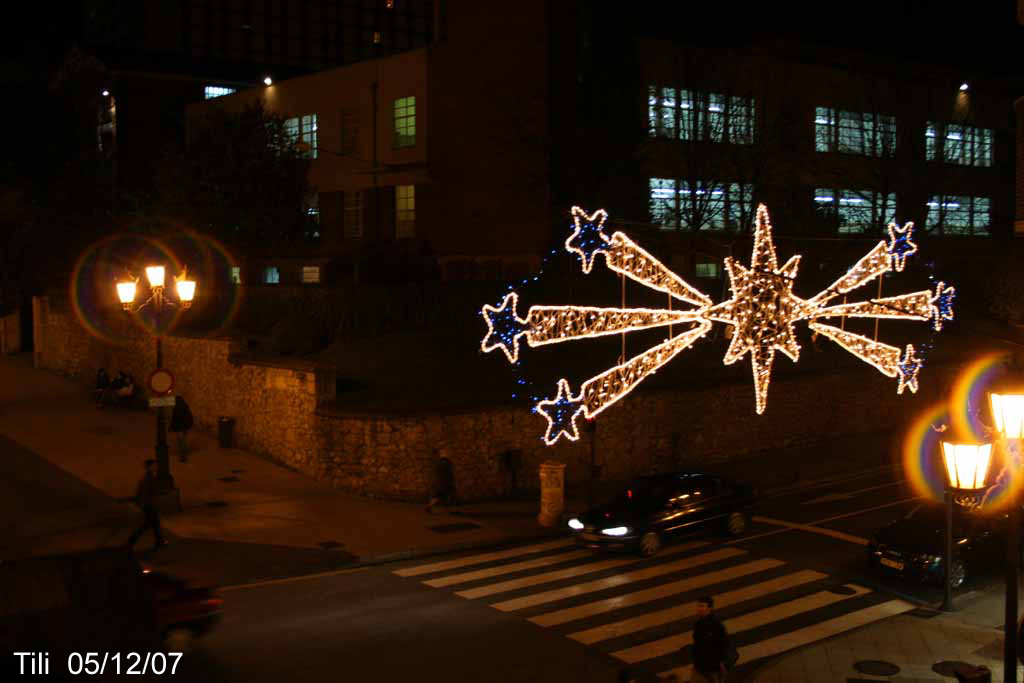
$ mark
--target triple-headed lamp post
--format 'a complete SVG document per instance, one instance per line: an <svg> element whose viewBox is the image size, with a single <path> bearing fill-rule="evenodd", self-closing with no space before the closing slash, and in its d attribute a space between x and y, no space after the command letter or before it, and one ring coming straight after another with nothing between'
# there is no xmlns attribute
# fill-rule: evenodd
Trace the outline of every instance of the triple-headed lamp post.
<svg viewBox="0 0 1024 683"><path fill-rule="evenodd" d="M1016 461L1019 456L1020 439L1024 438L1024 394L1016 389L1012 392L989 392L992 414L1006 471L1011 474L1009 483L1011 495L1008 516L1006 570L1004 681L1016 681L1018 610L1018 587L1020 568L1020 501L1017 478L1019 474ZM1011 442L1015 449L1011 450Z"/></svg>
<svg viewBox="0 0 1024 683"><path fill-rule="evenodd" d="M137 313L147 305L151 305L155 315L159 315L164 306L173 306L177 304L165 296L165 270L163 266L147 266L145 270L151 296L136 307L135 303L138 278L127 278L116 283L116 288L119 299L125 311ZM170 471L164 407L156 406L156 457L157 465L156 488L159 493L170 493L176 489ZM195 295L196 282L188 278L187 273L184 269L179 277L175 278L177 302L183 308L189 308ZM156 370L163 368L162 348L162 338L158 327L154 336L156 344Z"/></svg>

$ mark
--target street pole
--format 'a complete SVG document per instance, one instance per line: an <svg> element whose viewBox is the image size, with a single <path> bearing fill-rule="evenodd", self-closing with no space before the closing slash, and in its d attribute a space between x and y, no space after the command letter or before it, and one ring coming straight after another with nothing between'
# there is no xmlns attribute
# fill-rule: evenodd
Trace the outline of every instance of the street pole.
<svg viewBox="0 0 1024 683"><path fill-rule="evenodd" d="M1020 503L1019 494L1015 491L1012 496L1008 522L1006 576L1005 621L1004 662L1004 681L1011 682L1017 681L1016 670L1017 663L1018 587L1020 567L1019 537L1020 531ZM1004 448L1008 461L1013 457L1004 441Z"/></svg>
<svg viewBox="0 0 1024 683"><path fill-rule="evenodd" d="M952 572L953 554L952 531L953 505L953 498L952 491L947 487L944 495L945 501L945 513L946 521L945 538L944 561L944 599L941 608L944 611L955 611L952 596Z"/></svg>
<svg viewBox="0 0 1024 683"><path fill-rule="evenodd" d="M169 457L169 451L167 439L164 406L156 406L156 442L155 446L157 465L156 485L159 493L167 493L173 491L175 487L173 478L170 472ZM155 337L156 345L156 369L160 370L163 366L162 349L162 338L158 333Z"/></svg>

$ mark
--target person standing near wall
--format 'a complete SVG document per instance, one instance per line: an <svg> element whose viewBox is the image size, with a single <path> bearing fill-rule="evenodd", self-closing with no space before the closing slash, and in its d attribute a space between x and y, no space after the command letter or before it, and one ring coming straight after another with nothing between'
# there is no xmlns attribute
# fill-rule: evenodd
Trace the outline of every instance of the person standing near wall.
<svg viewBox="0 0 1024 683"><path fill-rule="evenodd" d="M452 506L452 513L459 514L459 501L457 495L452 461L447 457L447 450L442 448L438 452L439 457L434 467L434 479L433 492L426 509L430 513L434 513L436 504L444 504Z"/></svg>
<svg viewBox="0 0 1024 683"><path fill-rule="evenodd" d="M187 434L194 424L194 417L187 403L183 397L177 395L172 411L170 422L169 431L178 435L177 441L180 459L184 463L187 459Z"/></svg>

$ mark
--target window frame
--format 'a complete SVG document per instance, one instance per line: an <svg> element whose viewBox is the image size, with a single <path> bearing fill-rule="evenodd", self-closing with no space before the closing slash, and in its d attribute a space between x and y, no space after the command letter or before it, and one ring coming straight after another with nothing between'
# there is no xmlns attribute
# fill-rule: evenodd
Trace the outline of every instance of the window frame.
<svg viewBox="0 0 1024 683"><path fill-rule="evenodd" d="M397 149L416 147L416 95L411 95L393 99L392 108L393 115L392 122L392 148Z"/></svg>
<svg viewBox="0 0 1024 683"><path fill-rule="evenodd" d="M925 224L927 232L936 232L943 236L963 237L989 236L992 224L991 217L991 197L983 196L931 195L926 203L926 217ZM938 222L933 223L931 215L933 206L938 206L942 203L947 204L954 199L958 205L967 204L966 215L966 221L951 226L948 221L949 214L940 214ZM980 224L977 219L983 213L986 217L985 224ZM951 231L950 227L963 229ZM984 208L979 207L980 203L984 203ZM957 214L963 213L957 210Z"/></svg>
<svg viewBox="0 0 1024 683"><path fill-rule="evenodd" d="M648 137L665 138L696 142L705 141L743 145L753 144L756 133L757 107L755 98L751 96L728 94L658 85L648 85Z"/></svg>
<svg viewBox="0 0 1024 683"><path fill-rule="evenodd" d="M293 146L303 143L309 145L309 150L302 153L303 158L318 159L318 117L316 113L285 118L284 123L284 134Z"/></svg>
<svg viewBox="0 0 1024 683"><path fill-rule="evenodd" d="M688 180L649 177L649 202L651 223L665 230L689 230L713 232L739 232L750 226L744 226L742 206L746 204L748 208L747 222L753 217L754 184L734 182L714 183L699 180L694 190L690 189ZM688 215L684 202L690 201L694 193L699 195L708 192L721 194L721 200L708 200L719 204L704 212L702 223L695 228L683 219ZM659 200L662 205L661 211L656 207ZM655 191L662 195L656 197ZM667 213L669 221L664 220Z"/></svg>
<svg viewBox="0 0 1024 683"><path fill-rule="evenodd" d="M410 239L415 237L416 216L415 201L415 184L395 185L395 239ZM407 196L402 195L407 191Z"/></svg>
<svg viewBox="0 0 1024 683"><path fill-rule="evenodd" d="M816 106L814 115L815 137L815 151L821 153L835 153L862 156L885 157L895 156L897 143L897 123L896 116L877 112L852 111L831 107Z"/></svg>
<svg viewBox="0 0 1024 683"><path fill-rule="evenodd" d="M886 193L869 190L858 190L847 188L823 188L819 187L814 189L814 200L817 211L823 215L834 214L836 221L836 233L842 235L861 235L881 232L891 222L895 220L896 203L897 199L895 192ZM858 215L865 216L867 220L853 221L845 221L843 216L854 217ZM867 202L870 206L849 208L852 203ZM824 193L830 193L827 198ZM848 208L843 208L844 202Z"/></svg>

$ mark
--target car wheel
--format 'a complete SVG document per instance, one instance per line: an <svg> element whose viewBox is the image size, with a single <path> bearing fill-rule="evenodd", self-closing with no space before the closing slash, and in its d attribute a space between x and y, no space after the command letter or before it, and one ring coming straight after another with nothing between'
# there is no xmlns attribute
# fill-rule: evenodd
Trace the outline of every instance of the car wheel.
<svg viewBox="0 0 1024 683"><path fill-rule="evenodd" d="M164 636L164 645L169 652L188 652L190 649L195 639L195 633L190 629L182 627L177 627L167 631Z"/></svg>
<svg viewBox="0 0 1024 683"><path fill-rule="evenodd" d="M741 534L746 530L748 521L746 515L742 512L737 511L733 512L727 517L725 526L726 528L726 532L731 536L737 536Z"/></svg>
<svg viewBox="0 0 1024 683"><path fill-rule="evenodd" d="M646 557L650 557L658 553L661 547L661 539L658 533L651 531L649 531L642 536L640 543L641 554Z"/></svg>
<svg viewBox="0 0 1024 683"><path fill-rule="evenodd" d="M950 580L950 584L952 588L958 588L962 586L966 577L966 567L962 560L954 560L951 567Z"/></svg>

